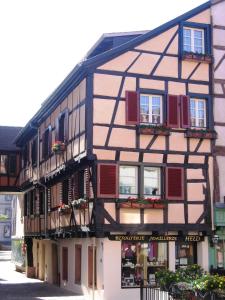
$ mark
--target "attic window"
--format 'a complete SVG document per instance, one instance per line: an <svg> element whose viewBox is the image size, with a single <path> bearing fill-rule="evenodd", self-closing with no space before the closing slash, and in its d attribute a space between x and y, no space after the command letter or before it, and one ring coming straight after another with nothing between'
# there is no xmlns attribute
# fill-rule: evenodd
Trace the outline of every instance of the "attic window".
<svg viewBox="0 0 225 300"><path fill-rule="evenodd" d="M187 52L191 52L196 53L203 54L205 53L204 34L204 30L195 28L184 27L183 30L183 50Z"/></svg>

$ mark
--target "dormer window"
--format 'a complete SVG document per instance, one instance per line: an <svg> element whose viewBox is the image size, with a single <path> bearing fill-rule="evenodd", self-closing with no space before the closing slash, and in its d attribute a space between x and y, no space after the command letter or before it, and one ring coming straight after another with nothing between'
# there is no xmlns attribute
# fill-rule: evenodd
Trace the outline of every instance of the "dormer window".
<svg viewBox="0 0 225 300"><path fill-rule="evenodd" d="M186 52L191 52L201 54L205 54L204 34L204 30L203 29L195 28L183 27L183 50Z"/></svg>

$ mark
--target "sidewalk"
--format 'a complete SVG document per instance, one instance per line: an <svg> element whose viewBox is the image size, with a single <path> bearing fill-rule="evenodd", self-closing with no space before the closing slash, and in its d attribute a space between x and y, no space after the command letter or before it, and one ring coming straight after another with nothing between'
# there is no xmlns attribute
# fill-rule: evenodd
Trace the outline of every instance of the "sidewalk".
<svg viewBox="0 0 225 300"><path fill-rule="evenodd" d="M53 285L48 284L36 279L32 279L28 278L22 273L16 272L14 269L14 265L10 262L11 258L11 251L0 251L0 300L54 300L62 300L66 299L71 300L85 300L83 296L77 295L72 292L59 288Z"/></svg>

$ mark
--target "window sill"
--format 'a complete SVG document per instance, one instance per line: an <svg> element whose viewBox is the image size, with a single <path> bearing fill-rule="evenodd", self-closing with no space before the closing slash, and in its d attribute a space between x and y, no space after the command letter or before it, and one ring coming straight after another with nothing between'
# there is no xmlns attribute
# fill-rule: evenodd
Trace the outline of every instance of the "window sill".
<svg viewBox="0 0 225 300"><path fill-rule="evenodd" d="M217 139L217 133L215 131L211 131L202 129L187 129L187 131L185 133L185 137L189 138L193 138L208 139Z"/></svg>
<svg viewBox="0 0 225 300"><path fill-rule="evenodd" d="M138 129L139 133L145 135L157 135L166 136L170 135L170 128L167 127L162 125L156 125L156 126L149 124L145 124L147 125L140 125Z"/></svg>
<svg viewBox="0 0 225 300"><path fill-rule="evenodd" d="M207 54L201 54L189 52L183 52L182 56L182 60L187 61L195 61L208 63L212 63L213 61L213 59L211 55Z"/></svg>

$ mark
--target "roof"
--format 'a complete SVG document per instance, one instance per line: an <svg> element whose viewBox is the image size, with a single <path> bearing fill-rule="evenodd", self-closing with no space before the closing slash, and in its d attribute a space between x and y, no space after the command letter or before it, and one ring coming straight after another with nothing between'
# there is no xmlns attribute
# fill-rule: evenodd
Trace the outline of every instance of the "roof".
<svg viewBox="0 0 225 300"><path fill-rule="evenodd" d="M13 142L20 131L21 131L22 127L3 126L0 126L0 151L16 151L20 149L13 143Z"/></svg>
<svg viewBox="0 0 225 300"><path fill-rule="evenodd" d="M88 52L86 55L86 59L88 59L112 49L133 39L148 32L149 31L135 31L131 32L126 32L108 33L104 33Z"/></svg>
<svg viewBox="0 0 225 300"><path fill-rule="evenodd" d="M50 96L44 101L42 106L38 111L26 125L17 136L16 141L17 145L21 145L26 138L34 132L34 126L36 126L55 109L86 75L90 72L90 67L93 71L94 68L123 53L143 42L156 36L182 22L207 9L212 5L210 0L178 17L150 31L146 31L126 33L112 33L103 35L91 49L86 56L84 60L77 64L75 67ZM114 38L114 44L107 48L105 43L108 38ZM117 46L115 38L120 38ZM121 38L125 38L122 44Z"/></svg>

